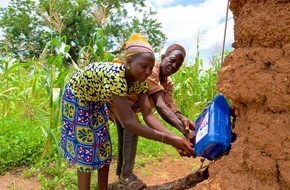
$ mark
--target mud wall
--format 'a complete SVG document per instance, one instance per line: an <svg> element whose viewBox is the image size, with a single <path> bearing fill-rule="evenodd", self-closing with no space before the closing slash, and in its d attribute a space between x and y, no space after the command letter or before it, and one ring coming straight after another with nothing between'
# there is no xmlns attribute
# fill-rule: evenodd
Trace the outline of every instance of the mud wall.
<svg viewBox="0 0 290 190"><path fill-rule="evenodd" d="M230 154L213 163L210 167L209 189L244 189L265 190L269 189L282 190L290 189L290 0L230 0L230 8L233 13L235 23L234 27L235 41L233 45L235 49L230 55L226 57L219 74L218 81L218 90L232 101L232 105L236 110L237 119L235 125L234 131L238 136L237 140L232 144L232 148Z"/></svg>

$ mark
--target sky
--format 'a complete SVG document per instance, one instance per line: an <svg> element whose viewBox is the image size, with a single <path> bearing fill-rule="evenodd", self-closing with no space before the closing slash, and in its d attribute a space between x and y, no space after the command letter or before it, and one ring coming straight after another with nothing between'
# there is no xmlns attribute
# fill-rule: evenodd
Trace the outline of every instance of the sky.
<svg viewBox="0 0 290 190"><path fill-rule="evenodd" d="M164 48L173 43L177 43L183 45L187 51L187 58L189 61L194 60L196 53L197 38L199 37L200 41L199 44L200 54L204 61L207 62L215 55L222 53L222 45L224 37L224 33L227 7L227 0L148 0L153 6L157 12L156 19L162 23L163 29L168 38ZM232 50L231 46L234 40L233 27L234 23L232 13L229 11L226 35L226 50Z"/></svg>
<svg viewBox="0 0 290 190"><path fill-rule="evenodd" d="M174 43L177 43L185 47L187 54L187 59L189 62L194 60L196 53L197 38L199 38L200 55L204 62L209 62L213 56L222 53L222 45L224 37L224 33L227 7L227 0L146 0L146 5L152 7L157 13L155 17L162 25L162 31L167 35L167 40L164 47L161 51L161 53L165 51L165 48ZM234 24L232 13L229 10L226 35L226 43L225 50L232 50L231 46L234 40L233 28ZM7 6L9 0L0 0L0 7ZM0 36L2 35L0 30Z"/></svg>

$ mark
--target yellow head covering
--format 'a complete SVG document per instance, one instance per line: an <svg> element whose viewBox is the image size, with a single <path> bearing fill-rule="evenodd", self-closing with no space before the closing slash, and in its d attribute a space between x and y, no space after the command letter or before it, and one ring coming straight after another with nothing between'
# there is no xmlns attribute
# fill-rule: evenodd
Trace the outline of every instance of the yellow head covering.
<svg viewBox="0 0 290 190"><path fill-rule="evenodd" d="M148 42L146 38L142 35L138 33L133 33L126 43L125 48L125 58L126 58L133 55L141 53L154 53L152 48L150 44Z"/></svg>

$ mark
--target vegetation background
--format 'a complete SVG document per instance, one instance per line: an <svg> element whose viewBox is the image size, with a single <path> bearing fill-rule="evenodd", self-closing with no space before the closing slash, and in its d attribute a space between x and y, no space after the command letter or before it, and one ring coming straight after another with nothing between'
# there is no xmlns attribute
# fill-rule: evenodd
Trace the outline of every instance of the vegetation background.
<svg viewBox="0 0 290 190"><path fill-rule="evenodd" d="M13 168L24 165L31 166L31 169L24 172L25 177L36 175L41 182L43 189L75 189L77 181L75 173L62 158L59 151L60 127L60 103L64 85L68 78L80 68L94 61L110 61L115 57L120 55L124 41L133 32L140 32L147 36L156 51L161 48L167 38L160 28L160 24L155 20L151 18L151 13L141 11L145 7L143 0L120 1L114 0L105 1L77 0L70 1L62 0L58 1L44 0L37 4L29 0L12 0L7 8L0 10L0 23L5 33L5 39L0 42L0 156L0 174L4 174ZM175 84L174 98L182 113L194 121L197 117L217 93L216 84L218 70L221 63L220 56L214 56L208 69L204 69L203 61L199 55L199 47L197 42L197 54L194 62L188 62L172 77ZM142 138L139 139L138 150L137 167L148 161L161 158L166 151L173 157L178 156L174 149L168 146ZM142 19L134 18L124 19L127 13L123 6L127 3L133 3L136 7L136 11L140 11L143 15ZM113 156L116 156L117 138L116 129L111 122L111 134L113 142ZM170 127L175 133L180 135L177 130Z"/></svg>

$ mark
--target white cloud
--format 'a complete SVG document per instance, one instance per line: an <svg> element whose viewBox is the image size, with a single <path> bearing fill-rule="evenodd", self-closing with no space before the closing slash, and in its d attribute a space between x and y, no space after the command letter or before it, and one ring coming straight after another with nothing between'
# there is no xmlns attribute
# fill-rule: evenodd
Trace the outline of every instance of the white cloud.
<svg viewBox="0 0 290 190"><path fill-rule="evenodd" d="M158 7L162 7L167 6L175 2L177 2L180 0L151 0L151 4L152 2L153 6Z"/></svg>
<svg viewBox="0 0 290 190"><path fill-rule="evenodd" d="M217 43L218 44L221 46L222 46L224 34L225 24L225 22L223 22L219 24L205 32L204 37L204 43L202 40L201 44L201 48L204 49L210 49L212 46L213 45ZM233 18L229 19L227 24L226 39L227 45L229 45L229 42L233 42L233 19L231 19Z"/></svg>
<svg viewBox="0 0 290 190"><path fill-rule="evenodd" d="M1 0L0 3L0 7L5 7L9 4L7 3L11 0Z"/></svg>
<svg viewBox="0 0 290 190"><path fill-rule="evenodd" d="M178 43L184 46L188 52L188 56L189 60L193 59L196 52L196 39L198 30L202 39L200 43L201 56L206 60L212 53L214 48L220 47L220 51L217 52L220 53L222 49L222 44L224 32L224 22L226 14L227 0L207 0L202 3L196 4L192 3L191 5L184 6L180 5L164 7L155 7L157 11L156 17L158 21L162 23L164 33L166 34L168 38L165 48L169 45L173 43ZM229 17L226 40L227 48L228 50L233 40L233 21L231 11ZM151 1L154 6L154 0L151 0Z"/></svg>

